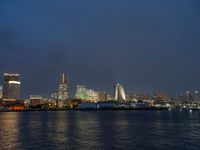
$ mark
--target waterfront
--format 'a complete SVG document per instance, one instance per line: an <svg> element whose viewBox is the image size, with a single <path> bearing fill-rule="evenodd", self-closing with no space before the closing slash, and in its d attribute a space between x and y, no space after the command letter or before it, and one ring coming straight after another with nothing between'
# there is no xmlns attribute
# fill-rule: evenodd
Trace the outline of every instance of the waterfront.
<svg viewBox="0 0 200 150"><path fill-rule="evenodd" d="M0 149L13 150L21 150L29 149L33 150L38 149L60 149L58 150L65 149L198 149L200 145L199 141L200 139L200 111L195 111L191 112L186 110L181 111L177 110L173 110L169 111L166 110L162 111L74 111L34 112L0 112Z"/></svg>

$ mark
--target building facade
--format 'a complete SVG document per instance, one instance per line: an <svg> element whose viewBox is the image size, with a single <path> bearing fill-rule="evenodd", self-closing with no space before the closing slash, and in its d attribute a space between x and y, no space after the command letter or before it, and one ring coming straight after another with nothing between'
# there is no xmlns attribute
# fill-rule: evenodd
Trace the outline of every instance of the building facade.
<svg viewBox="0 0 200 150"><path fill-rule="evenodd" d="M68 80L69 80L66 74L63 73L60 77L60 82L58 92L58 97L57 95L58 99L57 102L59 107L63 107L66 103L66 102L69 98L69 89Z"/></svg>
<svg viewBox="0 0 200 150"><path fill-rule="evenodd" d="M81 85L77 85L77 87L75 97L77 99L87 99L87 91L86 87Z"/></svg>
<svg viewBox="0 0 200 150"><path fill-rule="evenodd" d="M11 74L5 73L4 76L3 86L3 90L2 99L5 101L17 101L15 100L19 99L20 93L20 75L18 74Z"/></svg>
<svg viewBox="0 0 200 150"><path fill-rule="evenodd" d="M75 96L77 100L78 99L89 101L92 102L97 102L99 99L99 92L96 91L92 89L87 89L85 86L81 85L77 85L77 88Z"/></svg>
<svg viewBox="0 0 200 150"><path fill-rule="evenodd" d="M116 100L126 100L126 96L123 86L118 83L118 85L117 83L114 90L115 92L114 91L115 99Z"/></svg>
<svg viewBox="0 0 200 150"><path fill-rule="evenodd" d="M44 100L42 95L30 95L30 107L34 107L41 106L44 104Z"/></svg>

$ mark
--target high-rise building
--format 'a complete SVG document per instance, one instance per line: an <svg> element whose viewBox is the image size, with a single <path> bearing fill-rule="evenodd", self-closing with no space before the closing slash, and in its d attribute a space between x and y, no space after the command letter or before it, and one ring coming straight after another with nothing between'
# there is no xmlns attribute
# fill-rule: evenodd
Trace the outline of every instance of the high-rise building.
<svg viewBox="0 0 200 150"><path fill-rule="evenodd" d="M77 85L76 96L75 94L76 99L87 100L87 101L96 102L99 100L99 92L96 91L92 89L88 89L84 86L80 85Z"/></svg>
<svg viewBox="0 0 200 150"><path fill-rule="evenodd" d="M81 85L77 85L76 95L75 93L76 100L77 99L87 99L87 91L86 87Z"/></svg>
<svg viewBox="0 0 200 150"><path fill-rule="evenodd" d="M0 99L2 99L3 90L3 86L0 86Z"/></svg>
<svg viewBox="0 0 200 150"><path fill-rule="evenodd" d="M58 100L60 104L58 105L62 105L67 101L65 100L69 99L69 95L68 82L68 76L67 78L66 74L63 73L60 78L60 81L58 93Z"/></svg>
<svg viewBox="0 0 200 150"><path fill-rule="evenodd" d="M18 74L11 74L5 73L4 76L3 88L3 92L2 99L5 101L17 101L15 100L19 99L20 93L20 75Z"/></svg>
<svg viewBox="0 0 200 150"><path fill-rule="evenodd" d="M115 100L126 100L126 96L123 86L119 84L116 84L115 89L115 94L114 92L115 98Z"/></svg>

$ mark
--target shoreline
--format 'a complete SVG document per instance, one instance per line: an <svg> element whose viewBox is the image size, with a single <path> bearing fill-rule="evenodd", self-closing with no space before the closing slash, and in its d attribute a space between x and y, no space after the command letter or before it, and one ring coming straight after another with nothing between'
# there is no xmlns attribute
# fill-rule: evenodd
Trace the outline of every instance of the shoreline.
<svg viewBox="0 0 200 150"><path fill-rule="evenodd" d="M33 109L17 110L0 110L0 114L2 112L41 112L41 111L45 112L62 111L165 111L174 110L178 110L182 109L180 110L196 111L200 111L200 109L194 108L189 109L181 108L174 108L160 107L162 108L154 107L138 107L136 108L82 108L66 109Z"/></svg>
<svg viewBox="0 0 200 150"><path fill-rule="evenodd" d="M41 111L106 111L104 110L109 111L132 111L130 110L137 111L141 111L139 110L144 111L144 110L148 111L151 111L170 110L166 107L159 108L153 107L147 107L141 108L143 107L140 107L136 108L82 108L66 109L34 109L18 110L0 110L0 112L26 112Z"/></svg>

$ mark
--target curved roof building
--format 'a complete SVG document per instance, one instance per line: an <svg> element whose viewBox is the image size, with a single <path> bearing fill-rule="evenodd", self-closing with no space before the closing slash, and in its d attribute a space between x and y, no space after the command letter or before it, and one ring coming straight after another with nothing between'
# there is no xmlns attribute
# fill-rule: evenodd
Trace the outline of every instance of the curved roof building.
<svg viewBox="0 0 200 150"><path fill-rule="evenodd" d="M117 83L115 87L115 100L126 100L126 96L125 91L123 87L123 86L118 83Z"/></svg>

